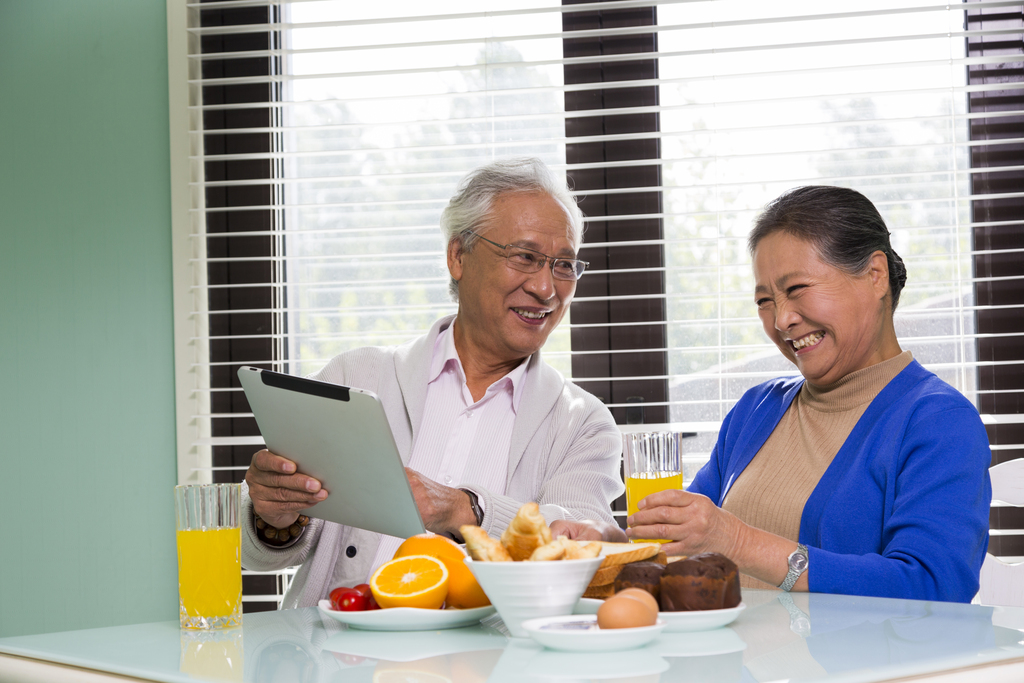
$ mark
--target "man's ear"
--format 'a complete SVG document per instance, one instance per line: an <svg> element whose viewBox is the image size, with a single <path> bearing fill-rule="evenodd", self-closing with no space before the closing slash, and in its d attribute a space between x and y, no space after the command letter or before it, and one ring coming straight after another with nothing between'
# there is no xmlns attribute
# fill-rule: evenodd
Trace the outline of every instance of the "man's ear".
<svg viewBox="0 0 1024 683"><path fill-rule="evenodd" d="M874 290L879 299L884 298L890 293L890 289L888 263L886 255L882 251L878 250L871 255L869 262L867 274L868 274Z"/></svg>
<svg viewBox="0 0 1024 683"><path fill-rule="evenodd" d="M463 260L466 254L463 248L462 240L459 236L449 241L447 249L447 263L449 272L453 280L460 281L463 273Z"/></svg>

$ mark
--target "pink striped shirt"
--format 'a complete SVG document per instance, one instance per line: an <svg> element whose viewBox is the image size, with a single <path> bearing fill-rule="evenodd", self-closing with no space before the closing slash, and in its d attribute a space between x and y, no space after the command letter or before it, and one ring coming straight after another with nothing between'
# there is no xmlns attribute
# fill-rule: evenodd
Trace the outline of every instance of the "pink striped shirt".
<svg viewBox="0 0 1024 683"><path fill-rule="evenodd" d="M439 334L434 345L423 416L412 451L409 467L430 479L449 487L473 489L481 487L498 494L505 494L511 436L529 364L526 359L507 375L491 384L479 401L474 402L466 382L465 374L454 343L454 323ZM403 539L383 535L370 572L391 558Z"/></svg>

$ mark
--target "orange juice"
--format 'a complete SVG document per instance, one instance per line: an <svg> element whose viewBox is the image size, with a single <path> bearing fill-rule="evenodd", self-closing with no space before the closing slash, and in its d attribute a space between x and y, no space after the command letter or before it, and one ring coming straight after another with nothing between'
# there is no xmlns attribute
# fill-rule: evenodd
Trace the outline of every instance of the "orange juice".
<svg viewBox="0 0 1024 683"><path fill-rule="evenodd" d="M200 621L214 621L220 626L241 624L241 571L240 556L241 534L239 527L200 530L177 530L180 609L183 617L196 622L194 627L201 628Z"/></svg>
<svg viewBox="0 0 1024 683"><path fill-rule="evenodd" d="M682 472L668 473L649 474L641 473L634 474L626 478L627 514L631 516L638 511L638 502L647 496L660 491L673 489L681 491L683 487ZM635 542L651 542L646 539L634 539ZM665 539L649 539L658 542L669 542Z"/></svg>

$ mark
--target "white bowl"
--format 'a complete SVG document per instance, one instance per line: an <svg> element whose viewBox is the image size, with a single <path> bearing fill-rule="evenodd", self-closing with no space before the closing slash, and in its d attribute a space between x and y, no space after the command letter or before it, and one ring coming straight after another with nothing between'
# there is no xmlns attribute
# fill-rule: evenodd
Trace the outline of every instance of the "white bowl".
<svg viewBox="0 0 1024 683"><path fill-rule="evenodd" d="M500 615L511 635L518 637L529 637L522 627L522 621L543 617L570 615L604 558L597 557L590 559L578 560L503 562L479 562L466 557L465 562Z"/></svg>

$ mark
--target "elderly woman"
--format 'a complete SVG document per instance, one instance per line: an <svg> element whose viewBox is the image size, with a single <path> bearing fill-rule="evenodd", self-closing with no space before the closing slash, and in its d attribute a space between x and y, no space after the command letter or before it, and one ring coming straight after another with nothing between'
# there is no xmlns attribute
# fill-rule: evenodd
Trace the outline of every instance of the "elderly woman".
<svg viewBox="0 0 1024 683"><path fill-rule="evenodd" d="M987 470L991 458L986 433L973 405L900 348L892 320L906 276L905 266L892 248L884 221L869 200L853 190L834 187L802 187L786 193L764 209L749 238L755 283L754 298L765 332L803 377L774 379L748 391L725 418L714 452L686 491L668 491L646 497L629 521L631 537L672 539L665 549L672 555L717 551L735 560L748 587L969 602L975 594L986 549L991 489Z"/></svg>

